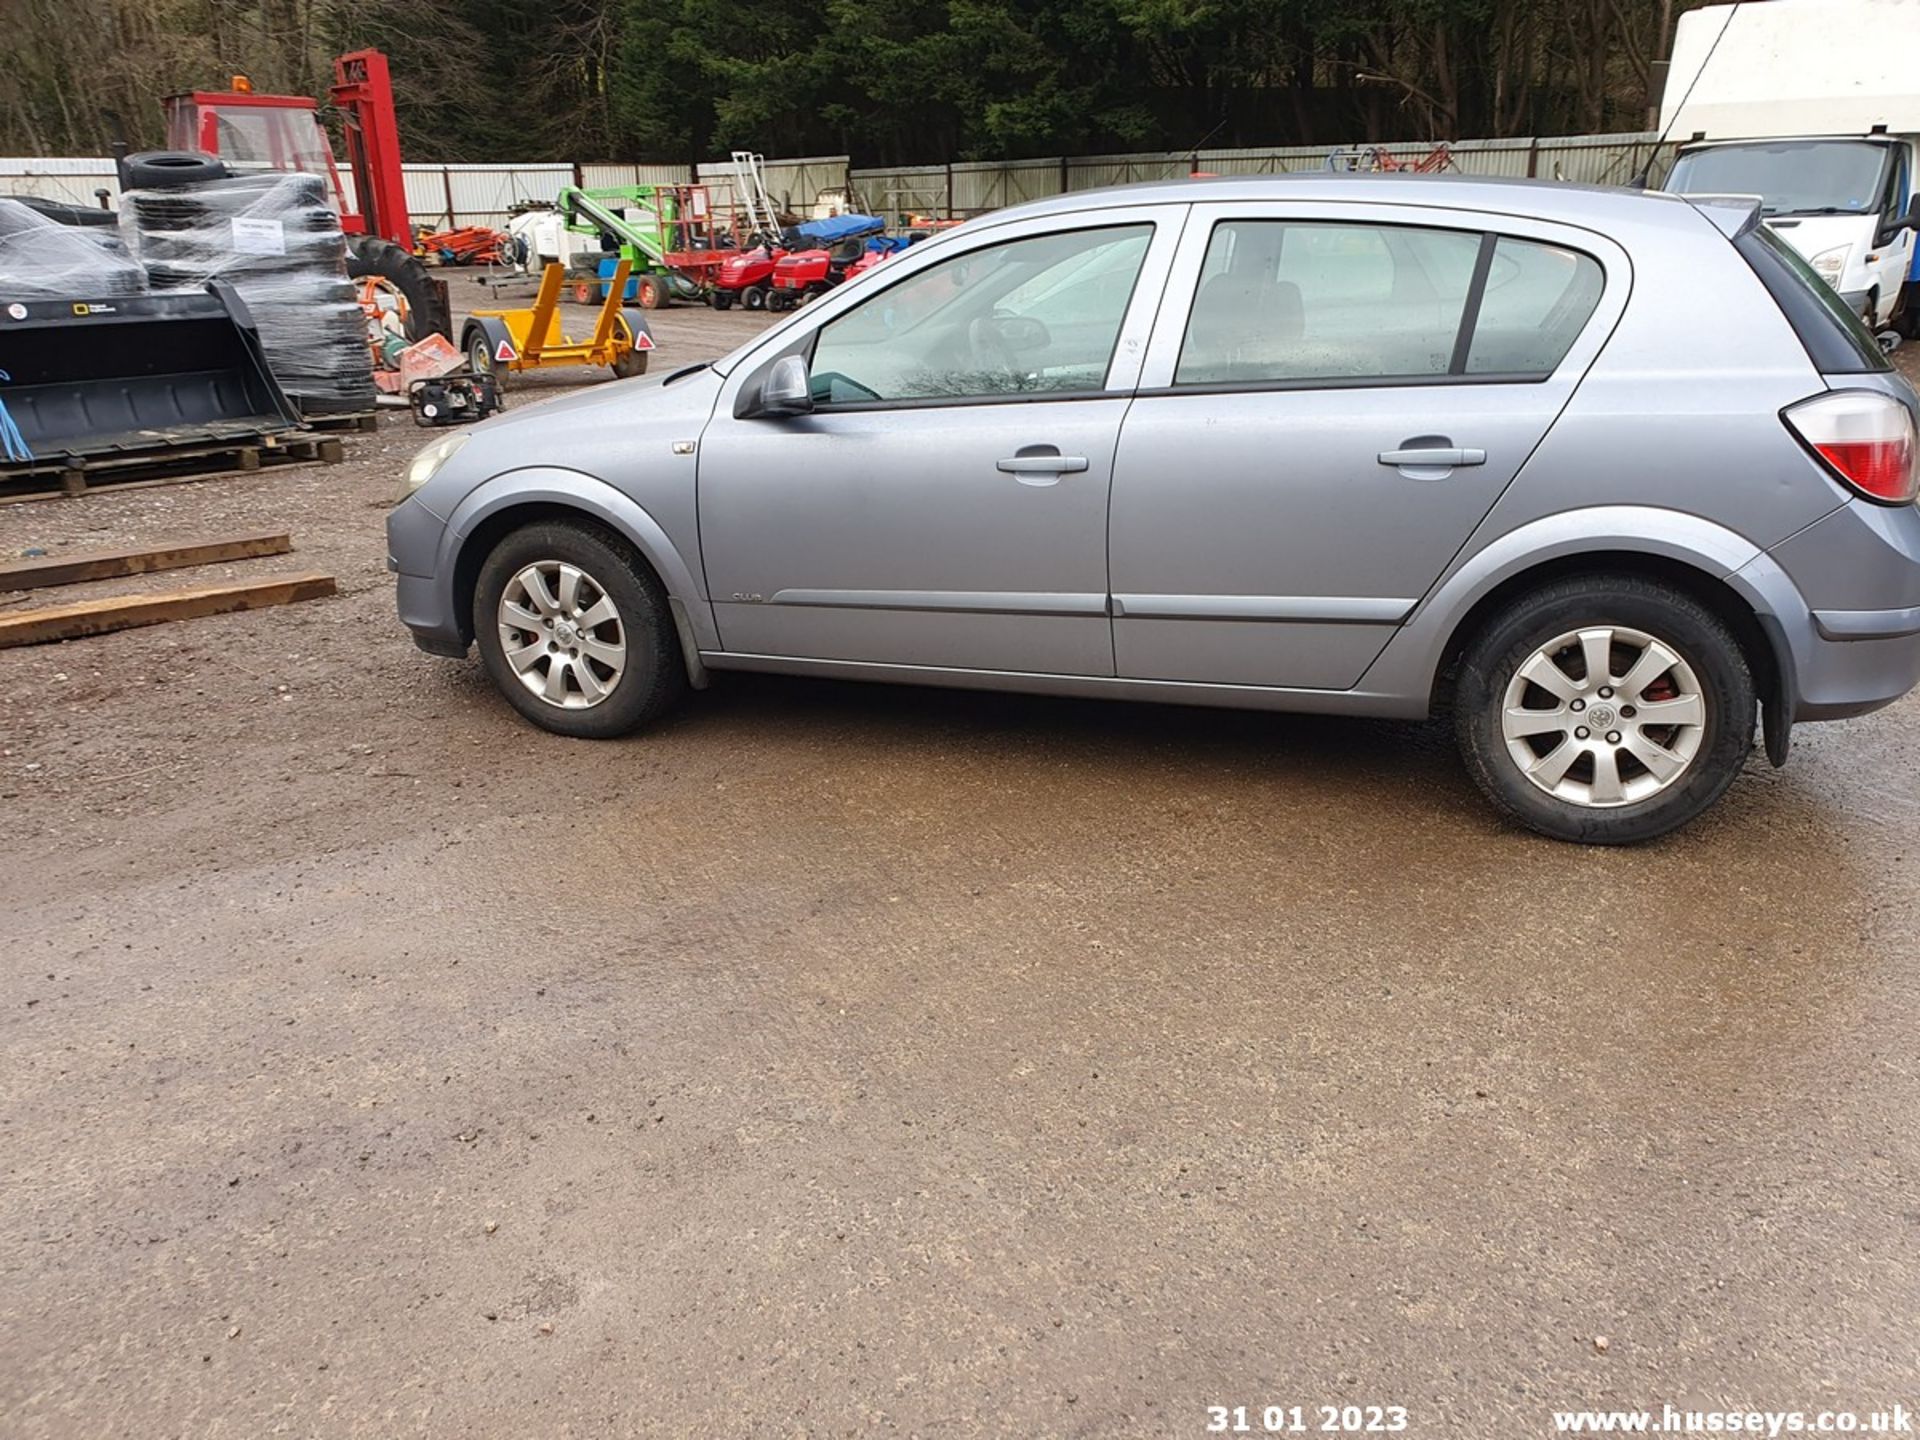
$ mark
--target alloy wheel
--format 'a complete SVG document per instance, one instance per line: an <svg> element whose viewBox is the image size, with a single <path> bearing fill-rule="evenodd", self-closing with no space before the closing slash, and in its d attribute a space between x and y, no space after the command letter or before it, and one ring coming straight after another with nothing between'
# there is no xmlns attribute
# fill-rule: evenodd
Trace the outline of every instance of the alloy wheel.
<svg viewBox="0 0 1920 1440"><path fill-rule="evenodd" d="M626 668L628 651L625 625L610 595L592 575L577 566L552 559L533 563L521 568L506 585L499 602L497 618L504 657L521 684L547 704L568 709L587 709L605 700L618 685Z"/></svg>
<svg viewBox="0 0 1920 1440"><path fill-rule="evenodd" d="M1701 747L1708 717L1707 704L1698 676L1676 650L1649 633L1619 626L1596 626L1563 633L1537 648L1514 672L1504 696L1500 728L1509 756L1533 785L1562 801L1588 808L1614 808L1644 801L1672 786L1688 771Z"/></svg>

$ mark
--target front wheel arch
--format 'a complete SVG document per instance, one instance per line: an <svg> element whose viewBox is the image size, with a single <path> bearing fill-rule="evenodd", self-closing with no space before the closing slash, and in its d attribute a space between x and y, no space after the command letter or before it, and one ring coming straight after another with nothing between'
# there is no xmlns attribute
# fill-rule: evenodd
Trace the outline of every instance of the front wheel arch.
<svg viewBox="0 0 1920 1440"><path fill-rule="evenodd" d="M478 575L488 555L508 533L532 524L548 521L583 522L611 529L634 550L637 559L670 598L673 593L644 549L617 527L612 527L604 517L581 507L547 501L535 501L509 505L488 514L460 543L453 574L453 595L464 641L473 642L471 614Z"/></svg>
<svg viewBox="0 0 1920 1440"><path fill-rule="evenodd" d="M480 484L451 507L432 573L445 577L444 603L454 607L455 616L470 610L474 584L486 554L508 528L546 518L583 521L610 529L631 546L659 581L672 606L691 678L696 688L705 683L698 652L720 648L697 549L681 547L639 499L585 472L537 466L505 471ZM671 477L656 477L656 490ZM691 489L691 472L684 479Z"/></svg>

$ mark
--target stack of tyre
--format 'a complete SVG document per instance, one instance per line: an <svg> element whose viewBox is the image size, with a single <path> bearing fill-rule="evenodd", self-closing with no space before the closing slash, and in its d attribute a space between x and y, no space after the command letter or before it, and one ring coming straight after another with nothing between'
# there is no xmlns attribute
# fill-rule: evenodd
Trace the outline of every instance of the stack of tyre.
<svg viewBox="0 0 1920 1440"><path fill-rule="evenodd" d="M273 172L230 175L214 157L162 155L130 159L129 186L123 200L122 223L155 291L197 289L216 279L228 283L244 300L256 325L267 364L285 391L306 415L354 413L372 409L376 395L366 321L346 269L344 238L323 179L310 174Z"/></svg>
<svg viewBox="0 0 1920 1440"><path fill-rule="evenodd" d="M60 223L41 208L10 197L0 197L0 297L10 301L33 299L89 299L140 294L147 290L147 277L139 264L130 256L116 231L105 225Z"/></svg>

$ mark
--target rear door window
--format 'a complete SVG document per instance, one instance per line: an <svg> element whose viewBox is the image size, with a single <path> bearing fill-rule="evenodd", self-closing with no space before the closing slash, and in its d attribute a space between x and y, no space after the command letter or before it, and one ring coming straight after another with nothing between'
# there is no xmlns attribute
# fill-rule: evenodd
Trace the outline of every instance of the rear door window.
<svg viewBox="0 0 1920 1440"><path fill-rule="evenodd" d="M1474 232L1346 223L1248 220L1221 222L1210 239L1175 375L1175 385L1445 376L1450 369L1482 239Z"/></svg>
<svg viewBox="0 0 1920 1440"><path fill-rule="evenodd" d="M1219 223L1210 237L1174 378L1175 386L1270 384L1291 386L1430 382L1452 378L1541 380L1553 373L1591 319L1604 289L1604 271L1592 256L1552 244L1473 231L1359 223L1249 220Z"/></svg>

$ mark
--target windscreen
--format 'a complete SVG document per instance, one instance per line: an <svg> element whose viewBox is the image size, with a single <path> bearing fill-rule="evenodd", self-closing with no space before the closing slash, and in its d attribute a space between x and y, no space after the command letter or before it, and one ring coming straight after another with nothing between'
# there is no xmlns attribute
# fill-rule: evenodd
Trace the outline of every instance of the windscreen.
<svg viewBox="0 0 1920 1440"><path fill-rule="evenodd" d="M1715 146L1684 153L1678 159L1664 188L1677 194L1759 195L1766 215L1870 213L1878 209L1890 152L1883 145L1853 140L1803 140Z"/></svg>
<svg viewBox="0 0 1920 1440"><path fill-rule="evenodd" d="M332 176L332 151L313 111L306 109L283 109L246 105L211 105L206 108L216 117L218 155L232 168L239 170L269 169L304 172Z"/></svg>

